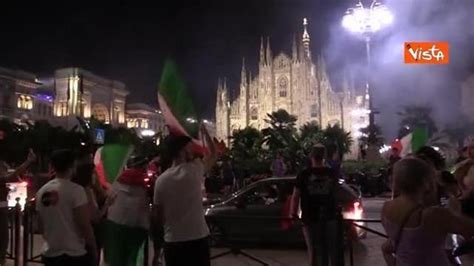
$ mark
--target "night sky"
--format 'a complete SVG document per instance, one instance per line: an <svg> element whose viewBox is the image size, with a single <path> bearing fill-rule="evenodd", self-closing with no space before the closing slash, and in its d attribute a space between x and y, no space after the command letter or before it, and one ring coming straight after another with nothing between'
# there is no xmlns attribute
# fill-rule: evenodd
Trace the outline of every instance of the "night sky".
<svg viewBox="0 0 474 266"><path fill-rule="evenodd" d="M332 78L336 84L345 65L349 62L358 70L364 65L363 42L341 32L340 20L346 8L354 4L352 0L207 0L203 1L155 1L156 7L144 3L116 1L107 4L99 2L71 1L69 5L33 5L25 3L16 6L2 7L0 18L1 39L0 44L0 66L33 72L42 77L51 76L56 68L75 66L85 68L100 76L123 81L131 92L129 102L145 102L156 106L156 90L164 60L169 57L176 60L189 86L196 95L196 103L204 116L213 118L217 78L226 76L231 86L236 89L240 78L242 57L246 58L249 69L256 73L257 62L261 36L270 36L273 52L290 51L293 34L300 38L303 16L309 19L313 55L323 51ZM405 22L421 21L416 28L423 30L422 26L431 25L433 21L442 21L438 12L449 13L444 6L439 6L431 12L437 16L425 16L424 20L417 17L422 15L410 13L410 9L419 11L424 3L444 2L439 0L419 0L419 7L411 3L408 10L408 0L390 0L386 3L402 13L399 26L400 31L391 29L374 44L375 63L383 71L387 71L387 58L377 62L377 55L396 33L410 31ZM378 88L380 101L392 98L388 93L395 90L388 88ZM391 74L398 73L394 79L399 80L406 70L394 65L400 73L389 69ZM472 64L471 60L458 65L463 71ZM454 4L474 2L470 0L453 0ZM456 78L454 83L458 84L463 77ZM455 9L452 14L462 16ZM460 43L465 46L464 36ZM403 85L411 88L412 83ZM420 78L410 76L415 81ZM468 36L474 36L471 31ZM457 56L465 58L464 54Z"/></svg>
<svg viewBox="0 0 474 266"><path fill-rule="evenodd" d="M313 38L313 49L317 49L326 43L319 36L327 35L328 22L341 5L341 1L250 0L212 1L154 1L158 7L139 5L135 6L117 3L105 5L76 2L71 6L33 6L23 5L4 9L0 18L1 29L5 31L0 44L0 66L23 69L44 76L52 75L53 70L61 67L80 66L98 75L123 81L131 92L130 101L142 101L156 105L155 93L164 59L170 57L176 60L190 86L197 95L199 105L205 114L212 115L213 103L210 99L216 89L217 77L227 76L230 84L236 87L239 80L242 57L246 57L250 69L256 70L256 67L261 36L271 36L274 51L290 50L293 34L301 35L303 17L308 17L311 23L310 32Z"/></svg>

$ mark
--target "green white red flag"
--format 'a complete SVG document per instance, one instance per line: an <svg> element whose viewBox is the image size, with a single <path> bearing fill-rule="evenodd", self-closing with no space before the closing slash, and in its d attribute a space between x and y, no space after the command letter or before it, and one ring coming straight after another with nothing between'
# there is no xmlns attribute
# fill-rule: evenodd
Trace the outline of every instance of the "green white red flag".
<svg viewBox="0 0 474 266"><path fill-rule="evenodd" d="M199 126L198 122L199 118L195 106L193 102L193 98L184 81L179 74L178 68L174 62L169 59L165 64L159 85L158 92L158 100L165 122L168 127L170 134L174 135L189 136L193 138L194 148L195 151L201 154L207 152L207 150L198 139Z"/></svg>
<svg viewBox="0 0 474 266"><path fill-rule="evenodd" d="M428 132L426 128L415 128L412 132L404 137L400 140L401 148L401 154L400 152L401 157L404 157L410 154L414 153L428 142Z"/></svg>
<svg viewBox="0 0 474 266"><path fill-rule="evenodd" d="M126 163L133 151L133 146L128 144L107 144L97 150L94 159L94 163L96 167L96 171L100 184L104 187L109 187L117 178L122 172L126 164Z"/></svg>

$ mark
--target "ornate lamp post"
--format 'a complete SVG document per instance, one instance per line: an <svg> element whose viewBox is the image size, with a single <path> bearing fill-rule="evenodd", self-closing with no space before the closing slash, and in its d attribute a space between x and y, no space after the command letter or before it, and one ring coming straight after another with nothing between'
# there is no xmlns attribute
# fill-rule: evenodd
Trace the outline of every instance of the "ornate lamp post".
<svg viewBox="0 0 474 266"><path fill-rule="evenodd" d="M393 21L393 15L387 7L376 0L373 0L370 5L364 5L360 0L356 6L347 10L342 20L342 26L349 31L363 37L366 45L367 61L366 92L366 100L368 100L369 106L369 126L371 130L375 124L375 117L376 111L374 110L372 88L370 80L371 61L370 50L370 42L373 35L377 32L390 25ZM369 135L369 140L371 140L375 137L372 129Z"/></svg>

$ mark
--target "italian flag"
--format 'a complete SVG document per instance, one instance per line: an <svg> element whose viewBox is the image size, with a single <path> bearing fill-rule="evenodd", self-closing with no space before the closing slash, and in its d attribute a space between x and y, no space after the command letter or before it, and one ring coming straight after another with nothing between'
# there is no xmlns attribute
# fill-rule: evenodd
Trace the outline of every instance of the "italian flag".
<svg viewBox="0 0 474 266"><path fill-rule="evenodd" d="M126 163L133 151L133 146L126 144L107 144L97 150L94 159L94 163L96 167L96 172L100 183L103 187L108 188L110 187L121 173L126 165Z"/></svg>
<svg viewBox="0 0 474 266"><path fill-rule="evenodd" d="M412 132L404 137L400 140L401 148L401 154L400 152L401 157L404 157L410 154L414 153L420 148L426 144L428 140L428 133L426 129L427 128L415 128Z"/></svg>
<svg viewBox="0 0 474 266"><path fill-rule="evenodd" d="M197 139L199 130L198 117L195 107L192 100L193 98L184 81L179 74L178 68L174 62L169 59L165 64L159 85L158 92L158 101L166 124L169 130L170 134L180 136L189 136L193 138L195 152L203 154L207 151L203 146L201 141Z"/></svg>

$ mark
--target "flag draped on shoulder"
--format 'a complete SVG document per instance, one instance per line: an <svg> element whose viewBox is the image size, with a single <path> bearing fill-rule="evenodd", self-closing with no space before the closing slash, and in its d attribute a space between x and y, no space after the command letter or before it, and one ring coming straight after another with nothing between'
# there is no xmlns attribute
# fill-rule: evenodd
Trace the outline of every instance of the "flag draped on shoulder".
<svg viewBox="0 0 474 266"><path fill-rule="evenodd" d="M205 153L206 149L203 147L202 142L197 139L199 131L198 126L199 117L198 117L191 93L186 86L185 82L179 74L178 68L174 62L169 60L165 63L158 89L158 101L166 124L169 130L171 135L183 135L193 137L194 150L199 153Z"/></svg>
<svg viewBox="0 0 474 266"><path fill-rule="evenodd" d="M103 187L107 187L114 182L121 173L124 168L126 163L133 151L133 146L128 144L107 144L97 150L94 159L94 163L96 167L96 172L98 176L99 181Z"/></svg>

